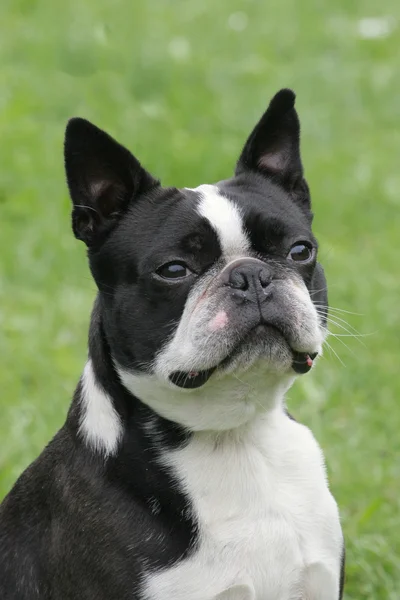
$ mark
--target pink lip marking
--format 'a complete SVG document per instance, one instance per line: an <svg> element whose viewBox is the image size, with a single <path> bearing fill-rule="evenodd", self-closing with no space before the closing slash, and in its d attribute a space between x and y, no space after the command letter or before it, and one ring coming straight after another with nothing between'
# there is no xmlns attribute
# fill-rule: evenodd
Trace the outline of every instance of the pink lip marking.
<svg viewBox="0 0 400 600"><path fill-rule="evenodd" d="M227 325L228 321L228 317L225 311L219 311L214 318L210 321L209 325L209 329L212 331L216 331L222 329Z"/></svg>

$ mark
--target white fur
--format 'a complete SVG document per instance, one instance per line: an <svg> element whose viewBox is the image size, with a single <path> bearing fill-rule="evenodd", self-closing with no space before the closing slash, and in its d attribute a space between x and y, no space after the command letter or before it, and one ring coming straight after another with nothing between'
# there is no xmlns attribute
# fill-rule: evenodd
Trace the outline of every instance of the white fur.
<svg viewBox="0 0 400 600"><path fill-rule="evenodd" d="M173 384L154 375L132 373L116 365L121 380L125 387L163 417L180 424L194 431L214 430L219 431L236 428L252 420L259 414L283 402L284 395L295 379L294 373L283 375L269 372L266 360L260 360L247 371L239 374L216 374L201 388L190 390L179 389Z"/></svg>
<svg viewBox="0 0 400 600"><path fill-rule="evenodd" d="M107 456L116 452L119 441L122 435L122 426L120 418L113 405L111 398L100 388L96 382L91 360L89 359L85 367L82 377L81 411L79 432L87 444L96 451L102 452Z"/></svg>
<svg viewBox="0 0 400 600"><path fill-rule="evenodd" d="M262 417L235 431L218 433L196 432L187 447L164 454L162 461L176 474L191 501L200 526L200 543L191 556L168 569L148 575L145 600L338 600L342 536L336 504L328 489L321 451L310 431L287 417L278 405Z"/></svg>
<svg viewBox="0 0 400 600"><path fill-rule="evenodd" d="M239 209L235 204L227 198L221 195L216 185L203 184L193 190L200 194L201 200L197 210L201 216L207 219L216 232L218 236L221 246L223 255L226 257L246 255L250 247L250 241L244 230L244 224Z"/></svg>

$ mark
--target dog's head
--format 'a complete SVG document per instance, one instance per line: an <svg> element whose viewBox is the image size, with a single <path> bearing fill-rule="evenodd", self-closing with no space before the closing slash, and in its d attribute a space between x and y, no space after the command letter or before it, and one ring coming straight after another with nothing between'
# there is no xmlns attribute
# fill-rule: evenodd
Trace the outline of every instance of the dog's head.
<svg viewBox="0 0 400 600"><path fill-rule="evenodd" d="M295 95L289 90L280 90L247 140L232 177L216 184L182 189L162 187L127 150L98 128L82 119L72 119L67 126L65 149L66 172L73 205L73 227L76 237L87 244L91 270L98 287L102 322L115 366L124 385L138 397L164 416L194 429L231 427L247 421L255 412L283 394L298 373L307 372L321 349L325 334L326 283L321 266L317 262L317 243L311 231L312 217L309 190L304 178L299 148L299 121L294 106Z"/></svg>

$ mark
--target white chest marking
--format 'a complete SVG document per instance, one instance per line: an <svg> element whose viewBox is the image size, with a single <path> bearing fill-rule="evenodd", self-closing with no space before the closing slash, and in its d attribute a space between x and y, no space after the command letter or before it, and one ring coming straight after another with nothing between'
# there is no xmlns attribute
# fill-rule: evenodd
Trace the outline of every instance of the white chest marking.
<svg viewBox="0 0 400 600"><path fill-rule="evenodd" d="M307 428L289 419L280 408L250 427L240 438L237 432L224 432L218 435L201 432L197 433L186 448L170 453L163 459L178 476L191 500L200 525L200 542L193 555L169 569L148 576L145 598L149 600L322 600L338 600L342 543L342 536L336 504L328 489L322 455L318 445Z"/></svg>
<svg viewBox="0 0 400 600"><path fill-rule="evenodd" d="M96 451L100 452L107 456L115 453L123 432L120 418L113 405L111 398L104 392L96 381L94 373L91 359L89 359L85 367L82 377L81 383L82 387L81 398L81 412L79 432L87 444Z"/></svg>

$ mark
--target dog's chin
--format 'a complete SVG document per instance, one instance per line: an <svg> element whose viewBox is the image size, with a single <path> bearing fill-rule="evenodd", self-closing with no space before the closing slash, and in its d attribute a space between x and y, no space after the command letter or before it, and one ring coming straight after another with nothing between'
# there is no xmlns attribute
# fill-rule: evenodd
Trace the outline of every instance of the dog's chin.
<svg viewBox="0 0 400 600"><path fill-rule="evenodd" d="M254 364L262 361L266 372L282 376L294 371L297 375L306 373L311 369L317 353L313 352L299 352L292 349L280 330L271 325L258 325L247 334L231 351L221 362L213 367L202 370L190 371L176 371L169 376L169 380L178 387L185 389L194 389L199 388L206 384L211 377L217 377L221 379L226 375L238 372L248 371Z"/></svg>

